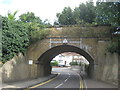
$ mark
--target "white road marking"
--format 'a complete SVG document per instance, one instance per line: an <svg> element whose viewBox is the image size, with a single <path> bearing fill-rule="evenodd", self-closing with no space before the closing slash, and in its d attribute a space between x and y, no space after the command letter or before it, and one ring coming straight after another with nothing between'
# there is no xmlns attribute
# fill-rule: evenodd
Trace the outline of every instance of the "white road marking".
<svg viewBox="0 0 120 90"><path fill-rule="evenodd" d="M60 84L59 85L54 88L57 88L59 87L64 84L62 83Z"/></svg>
<svg viewBox="0 0 120 90"><path fill-rule="evenodd" d="M68 73L68 74L70 78L70 73Z"/></svg>
<svg viewBox="0 0 120 90"><path fill-rule="evenodd" d="M65 83L68 79L68 78L65 80Z"/></svg>
<svg viewBox="0 0 120 90"><path fill-rule="evenodd" d="M63 85L63 83L67 81L69 79L70 75L70 73L68 73L69 77L68 78L64 80L65 81L54 88L56 88L61 87L59 86Z"/></svg>

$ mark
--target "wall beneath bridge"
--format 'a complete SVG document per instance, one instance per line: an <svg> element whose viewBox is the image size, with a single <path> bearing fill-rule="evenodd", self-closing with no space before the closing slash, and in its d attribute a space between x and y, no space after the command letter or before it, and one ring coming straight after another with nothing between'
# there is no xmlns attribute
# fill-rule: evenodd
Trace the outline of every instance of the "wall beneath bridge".
<svg viewBox="0 0 120 90"><path fill-rule="evenodd" d="M30 78L30 72L28 62L25 58L25 56L23 56L20 52L19 55L14 57L9 61L5 63L2 67L1 69L0 67L0 71L2 76L2 82L12 82L21 80L25 80Z"/></svg>
<svg viewBox="0 0 120 90"><path fill-rule="evenodd" d="M118 54L117 53L113 53L113 54L107 52L106 49L107 45L111 44L108 42L102 41L98 41L97 54L97 62L95 63L99 64L95 66L96 70L97 70L96 75L96 79L99 80L103 81L117 85L118 85Z"/></svg>

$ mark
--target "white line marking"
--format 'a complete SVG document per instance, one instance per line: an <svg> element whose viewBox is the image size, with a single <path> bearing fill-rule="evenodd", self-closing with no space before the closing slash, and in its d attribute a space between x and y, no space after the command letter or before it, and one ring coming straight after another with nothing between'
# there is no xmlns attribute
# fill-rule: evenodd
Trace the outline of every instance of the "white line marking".
<svg viewBox="0 0 120 90"><path fill-rule="evenodd" d="M65 83L68 79L68 78L65 80Z"/></svg>
<svg viewBox="0 0 120 90"><path fill-rule="evenodd" d="M59 85L54 88L57 88L59 87L64 84L62 83L60 84Z"/></svg>

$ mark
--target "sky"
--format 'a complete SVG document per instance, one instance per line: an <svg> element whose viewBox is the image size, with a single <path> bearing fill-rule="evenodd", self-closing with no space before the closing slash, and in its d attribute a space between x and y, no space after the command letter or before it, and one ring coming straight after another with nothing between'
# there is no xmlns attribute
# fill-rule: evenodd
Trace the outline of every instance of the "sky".
<svg viewBox="0 0 120 90"><path fill-rule="evenodd" d="M35 16L37 16L41 18L43 22L46 19L48 19L51 24L57 19L56 17L56 13L63 12L61 11L65 8L63 7L68 7L68 6L72 8L73 10L76 6L77 8L81 2L85 2L84 3L88 0L0 0L0 15L5 16L6 16L8 12L13 12L17 10L18 12L16 16L17 16L18 19L18 15L19 16L24 13L31 12L35 13Z"/></svg>

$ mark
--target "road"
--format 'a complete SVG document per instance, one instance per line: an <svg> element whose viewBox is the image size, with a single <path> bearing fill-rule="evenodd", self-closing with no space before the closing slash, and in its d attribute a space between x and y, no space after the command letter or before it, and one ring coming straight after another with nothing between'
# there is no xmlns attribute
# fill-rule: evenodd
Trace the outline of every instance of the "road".
<svg viewBox="0 0 120 90"><path fill-rule="evenodd" d="M53 72L57 72L58 74L56 77L52 79L41 84L38 84L31 87L32 88L72 88L73 89L74 87L74 90L79 90L80 86L80 78L79 74L74 71L73 71L68 68L53 68Z"/></svg>

